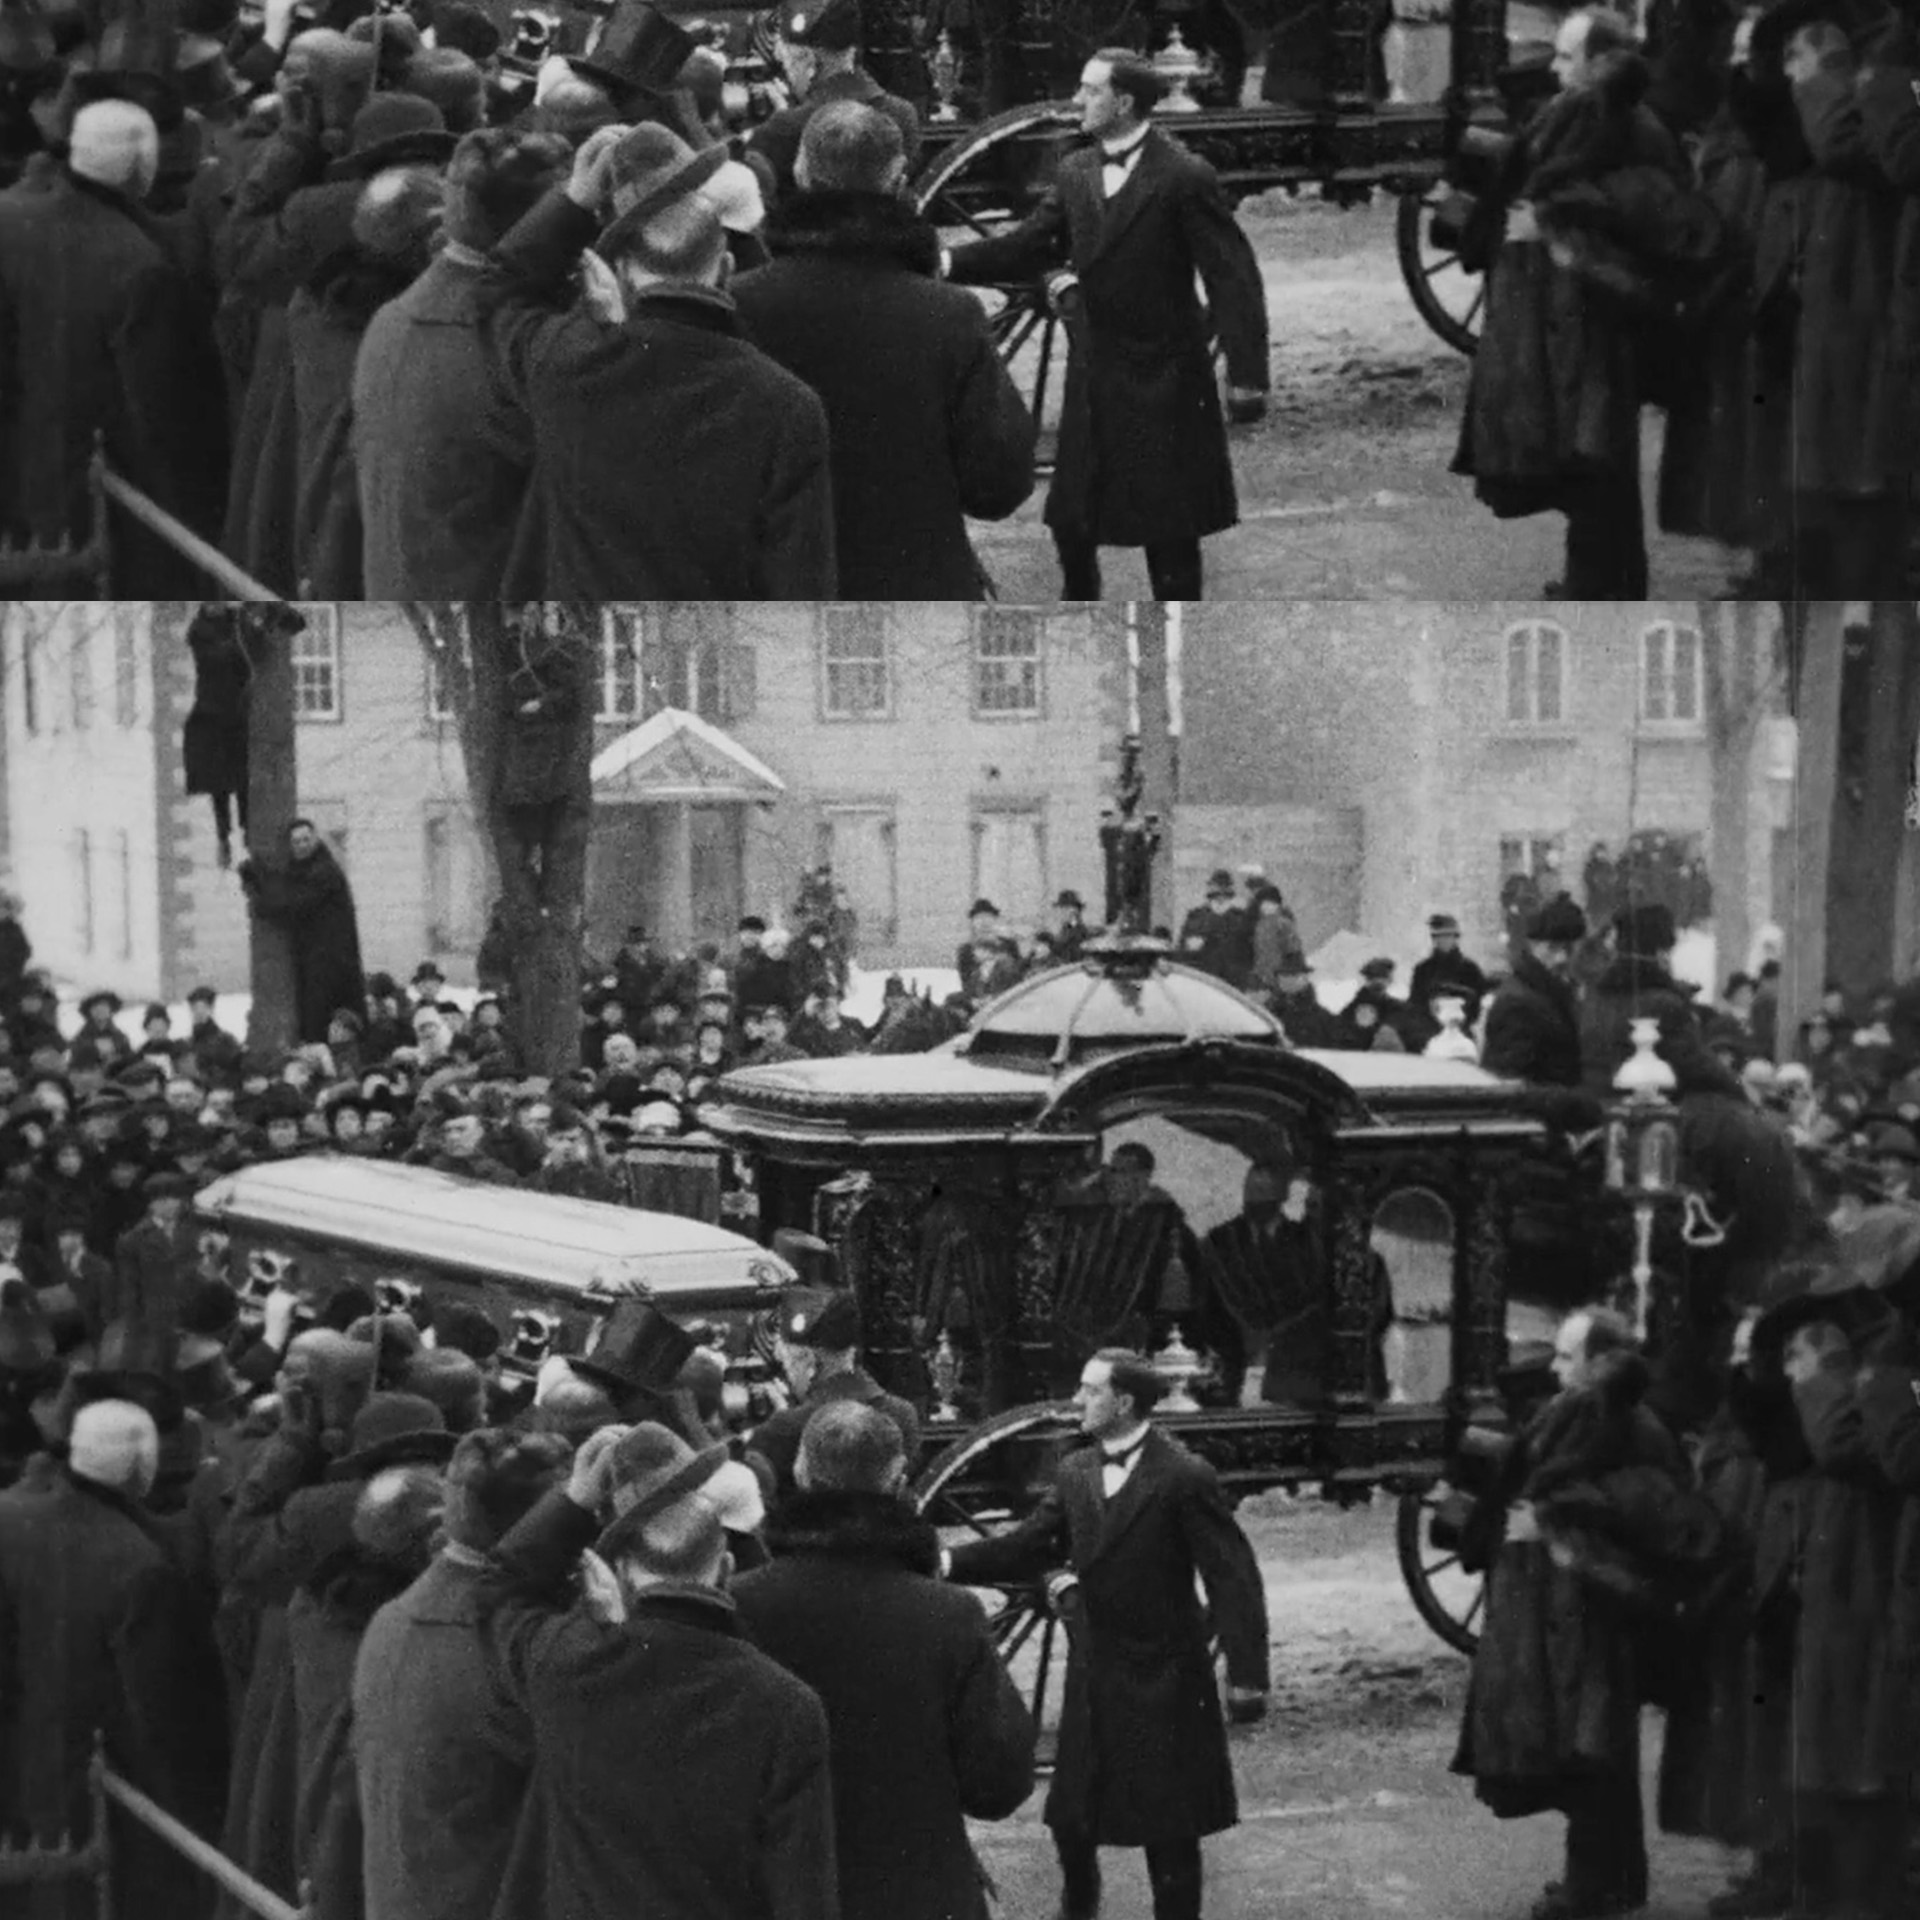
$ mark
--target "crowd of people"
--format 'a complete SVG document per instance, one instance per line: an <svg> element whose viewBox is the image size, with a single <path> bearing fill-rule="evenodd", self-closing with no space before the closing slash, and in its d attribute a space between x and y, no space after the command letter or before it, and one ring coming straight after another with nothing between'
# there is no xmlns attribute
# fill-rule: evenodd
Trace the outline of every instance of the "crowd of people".
<svg viewBox="0 0 1920 1920"><path fill-rule="evenodd" d="M87 465L97 436L117 473L274 594L309 600L979 599L991 591L966 523L1012 515L1036 486L1036 427L968 283L1047 272L1075 345L1049 516L1072 594L1097 598L1100 545L1145 545L1157 592L1198 597L1200 540L1237 512L1222 408L1192 276L1202 276L1232 349L1234 418L1257 418L1267 384L1265 309L1258 268L1210 169L1146 123L1163 84L1144 57L1119 48L1090 63L1081 96L1091 191L1139 203L1124 245L1091 269L1087 213L1050 197L1027 228L947 251L908 193L922 138L917 110L864 73L858 0L805 0L778 13L782 106L753 125L732 118L725 30L619 0L587 46L582 10L533 72L512 64L493 15L470 0L326 0L189 0L172 24L137 1L8 0L0 45L0 534L84 546L93 520ZM190 593L203 584L179 549L115 520L113 590L124 599Z"/></svg>
<svg viewBox="0 0 1920 1920"><path fill-rule="evenodd" d="M1451 213L1467 264L1487 272L1485 317L1456 464L1495 515L1566 514L1566 572L1545 591L1573 599L1644 599L1649 588L1640 454L1643 407L1666 411L1656 517L1664 531L1708 538L1751 558L1739 591L1790 601L1900 592L1909 574L1914 319L1901 268L1916 213L1912 161L1920 49L1908 10L1876 0L1773 0L1766 6L1683 0L1646 10L1579 7L1561 23L1545 79L1552 95L1528 110L1506 152L1487 158L1471 206Z"/></svg>

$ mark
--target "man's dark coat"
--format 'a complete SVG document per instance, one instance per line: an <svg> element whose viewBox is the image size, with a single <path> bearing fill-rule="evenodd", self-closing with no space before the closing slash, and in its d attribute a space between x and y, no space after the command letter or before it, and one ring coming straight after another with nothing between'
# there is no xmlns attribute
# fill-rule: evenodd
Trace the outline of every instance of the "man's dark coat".
<svg viewBox="0 0 1920 1920"><path fill-rule="evenodd" d="M1044 514L1050 527L1104 544L1130 547L1204 536L1237 524L1237 498L1209 336L1218 332L1232 386L1264 392L1269 388L1267 310L1258 262L1209 165L1157 129L1148 133L1129 179L1110 202L1104 193L1101 150L1091 146L1068 155L1036 211L1013 232L956 249L950 266L954 280L976 284L1022 281L1070 262L1079 282L1067 315L1070 342L1056 471ZM1211 316L1194 293L1196 274L1204 286Z"/></svg>
<svg viewBox="0 0 1920 1920"><path fill-rule="evenodd" d="M416 598L495 601L526 493L533 458L529 422L495 385L495 370L481 335L483 268L440 257L408 290L376 312L360 345L354 374L353 431L363 530L366 598L382 600Z"/></svg>
<svg viewBox="0 0 1920 1920"><path fill-rule="evenodd" d="M210 1622L145 1515L121 1495L58 1471L45 1484L0 1495L0 1831L57 1846L64 1831L79 1841L91 1831L87 1773L96 1728L104 1733L106 1758L116 1772L205 1835L217 1830L227 1723ZM204 1911L204 1882L171 1851L130 1824L116 1831L116 1904L169 1920ZM33 1911L91 1915L95 1906L92 1884L75 1882L68 1899Z"/></svg>
<svg viewBox="0 0 1920 1920"><path fill-rule="evenodd" d="M817 81L805 99L778 111L754 131L747 151L771 168L777 194L783 197L795 190L794 172L803 133L809 120L823 107L834 102L854 101L884 113L900 127L909 178L917 171L921 135L918 115L911 103L884 90L868 72L857 70L826 75Z"/></svg>
<svg viewBox="0 0 1920 1920"><path fill-rule="evenodd" d="M735 302L754 342L820 396L829 422L840 595L853 600L960 600L981 598L982 579L964 521L1005 519L1025 501L1033 489L1034 422L996 351L978 298L934 279L938 249L934 230L893 195L807 192L784 200L768 224L773 263L734 283Z"/></svg>
<svg viewBox="0 0 1920 1920"><path fill-rule="evenodd" d="M647 1591L623 1626L606 1626L571 1601L569 1574L598 1531L596 1519L557 1491L543 1499L503 1541L486 1598L485 1639L497 1684L533 1725L546 1880L538 1911L570 1920L621 1920L633 1914L673 1914L677 1920L838 1920L827 1722L817 1695L745 1639L730 1600L708 1589L667 1585Z"/></svg>
<svg viewBox="0 0 1920 1920"><path fill-rule="evenodd" d="M348 879L329 848L321 844L306 859L269 867L252 865L243 876L255 913L283 927L292 941L295 965L298 1038L303 1044L324 1043L332 1014L343 1007L359 1012L364 1006L365 989L355 909Z"/></svg>
<svg viewBox="0 0 1920 1920"><path fill-rule="evenodd" d="M1583 1082L1579 1007L1572 985L1557 978L1531 952L1521 955L1510 978L1496 992L1487 1017L1481 1064L1490 1072L1534 1085L1576 1088Z"/></svg>
<svg viewBox="0 0 1920 1920"><path fill-rule="evenodd" d="M1197 968L1239 988L1247 981L1253 962L1253 938L1251 924L1245 911L1237 906L1218 913L1211 906L1201 905L1189 910L1179 930L1178 957L1184 964Z"/></svg>
<svg viewBox="0 0 1920 1920"><path fill-rule="evenodd" d="M864 1370L856 1369L817 1380L802 1399L770 1416L753 1432L749 1449L770 1469L775 1497L784 1497L794 1489L794 1466L806 1425L822 1405L846 1400L868 1406L886 1415L900 1430L910 1473L917 1465L920 1440L919 1418L909 1402L882 1389Z"/></svg>
<svg viewBox="0 0 1920 1920"><path fill-rule="evenodd" d="M954 1548L949 1576L958 1582L1030 1580L1066 1560L1080 1581L1068 1614L1070 1651L1057 1768L1044 1812L1048 1824L1115 1846L1140 1846L1219 1833L1237 1823L1237 1801L1209 1638L1209 1624L1224 1648L1232 1684L1265 1690L1270 1672L1265 1592L1255 1555L1220 1492L1214 1468L1155 1431L1114 1501L1104 1498L1100 1448L1088 1447L1069 1454L1033 1515L1004 1535ZM1210 1623L1195 1592L1196 1574L1207 1593Z"/></svg>
<svg viewBox="0 0 1920 1920"><path fill-rule="evenodd" d="M593 217L555 193L525 216L497 252L504 271L488 333L502 382L531 421L535 449L533 484L504 590L509 599L650 600L803 600L833 598L837 582L826 418L819 400L804 384L747 342L730 299L706 288L665 286L636 301L621 328L607 328L581 308L557 312L549 303L598 231Z"/></svg>
<svg viewBox="0 0 1920 1920"><path fill-rule="evenodd" d="M773 1562L736 1580L730 1590L752 1640L820 1695L829 1723L842 1920L986 1920L987 1909L965 1819L1003 1819L1017 1810L1032 1788L1035 1727L992 1642L984 1614L972 1597L938 1582L938 1537L906 1502L892 1495L803 1491L774 1511L764 1531Z"/></svg>
<svg viewBox="0 0 1920 1920"><path fill-rule="evenodd" d="M83 541L91 519L87 477L97 432L113 469L205 537L217 532L225 476L226 436L218 363L209 324L167 251L163 235L134 202L61 171L39 184L0 193L0 533L30 534L49 544L68 534ZM122 596L140 598L198 589L192 570L121 517L115 520L113 586Z"/></svg>

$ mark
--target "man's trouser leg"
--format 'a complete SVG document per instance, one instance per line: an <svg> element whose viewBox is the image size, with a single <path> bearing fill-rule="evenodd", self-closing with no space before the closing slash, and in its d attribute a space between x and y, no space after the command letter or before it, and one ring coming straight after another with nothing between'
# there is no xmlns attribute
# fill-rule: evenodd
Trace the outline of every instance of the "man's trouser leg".
<svg viewBox="0 0 1920 1920"><path fill-rule="evenodd" d="M1051 1829L1062 1872L1063 1881L1061 1911L1070 1920L1089 1920L1099 1907L1101 1895L1101 1875L1096 1845L1090 1838L1075 1831L1056 1827Z"/></svg>
<svg viewBox="0 0 1920 1920"><path fill-rule="evenodd" d="M1643 1905L1647 1897L1648 1869L1640 1785L1637 1770L1597 1777L1585 1784L1567 1806L1566 1899L1575 1914L1613 1911Z"/></svg>
<svg viewBox="0 0 1920 1920"><path fill-rule="evenodd" d="M1154 1920L1201 1920L1202 1857L1199 1839L1163 1842L1145 1849L1152 1894Z"/></svg>
<svg viewBox="0 0 1920 1920"><path fill-rule="evenodd" d="M1051 530L1062 574L1061 599L1068 602L1097 601L1101 598L1102 588L1097 542L1091 538L1057 529Z"/></svg>
<svg viewBox="0 0 1920 1920"><path fill-rule="evenodd" d="M1638 463L1630 470L1595 476L1582 484L1568 502L1563 593L1567 600L1619 601L1645 599L1648 589L1648 565Z"/></svg>
<svg viewBox="0 0 1920 1920"><path fill-rule="evenodd" d="M1187 602L1200 600L1202 596L1202 562L1200 540L1192 539L1146 544L1145 559L1153 595L1157 601Z"/></svg>

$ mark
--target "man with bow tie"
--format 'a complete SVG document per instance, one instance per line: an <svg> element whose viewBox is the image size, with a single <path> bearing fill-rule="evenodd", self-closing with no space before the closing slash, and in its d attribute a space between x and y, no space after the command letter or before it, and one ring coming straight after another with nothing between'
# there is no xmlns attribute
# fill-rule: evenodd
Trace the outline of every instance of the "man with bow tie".
<svg viewBox="0 0 1920 1920"><path fill-rule="evenodd" d="M1089 145L1067 156L1037 209L1011 232L957 248L947 262L950 279L970 284L1009 284L1046 273L1050 300L1066 324L1069 348L1056 471L1044 516L1054 536L1068 601L1100 598L1099 547L1143 547L1155 598L1192 601L1202 595L1201 539L1237 524L1237 497L1209 335L1217 333L1228 366L1228 406L1236 424L1261 419L1270 382L1265 291L1257 260L1210 166L1149 123L1164 88L1152 66L1136 52L1107 48L1086 62L1076 100ZM1210 313L1195 294L1196 275L1204 287Z"/></svg>
<svg viewBox="0 0 1920 1920"><path fill-rule="evenodd" d="M1253 1549L1225 1503L1212 1467L1149 1424L1165 1385L1145 1358L1108 1348L1085 1363L1076 1399L1088 1444L1068 1455L1032 1516L1005 1534L956 1547L942 1557L946 1577L965 1583L1015 1584L1047 1577L1050 1598L1068 1627L1069 1655L1057 1766L1043 1817L1053 1832L1064 1880L1059 1920L1091 1920L1100 1905L1100 1846L1144 1847L1157 1920L1197 1920L1201 1910L1201 1839L1237 1824L1237 1801L1209 1635L1225 1650L1233 1719L1251 1722L1263 1714L1269 1683L1269 1632L1264 1587ZM1196 1575L1206 1594L1205 1612L1195 1591Z"/></svg>

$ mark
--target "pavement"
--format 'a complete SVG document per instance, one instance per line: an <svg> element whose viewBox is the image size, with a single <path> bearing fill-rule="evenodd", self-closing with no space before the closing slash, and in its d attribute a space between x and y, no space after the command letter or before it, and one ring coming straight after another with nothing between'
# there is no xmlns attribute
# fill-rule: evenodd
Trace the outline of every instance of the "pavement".
<svg viewBox="0 0 1920 1920"><path fill-rule="evenodd" d="M1436 1639L1414 1613L1394 1561L1391 1500L1344 1512L1313 1498L1269 1494L1240 1509L1265 1574L1273 1636L1274 1694L1266 1722L1231 1732L1241 1807L1240 1826L1205 1843L1208 1920L1367 1920L1371 1916L1418 1916L1418 1920L1524 1920L1546 1881L1559 1877L1564 1826L1556 1816L1500 1823L1474 1800L1471 1783L1449 1772L1470 1665ZM1001 1920L1051 1920L1060 1892L1040 1790L1011 1821L974 1827L975 1844L1001 1892ZM1646 1920L1698 1920L1705 1899L1727 1883L1730 1859L1714 1845L1650 1835L1655 1893ZM1149 1920L1151 1908L1142 1854L1107 1854L1105 1920ZM1658 1716L1649 1715L1644 1742L1649 1809L1660 1742Z"/></svg>
<svg viewBox="0 0 1920 1920"><path fill-rule="evenodd" d="M1242 209L1242 219L1260 257L1271 315L1273 394L1268 421L1232 435L1243 522L1205 544L1208 598L1403 599L1429 601L1533 601L1562 571L1563 522L1557 514L1500 523L1474 500L1470 483L1449 474L1466 388L1467 361L1426 329L1399 277L1390 201L1341 210L1312 198L1269 196ZM1045 485L1011 521L974 528L976 545L1002 599L1017 604L1055 600L1060 582L1042 515ZM1708 543L1650 535L1653 598L1712 598L1727 591L1734 557ZM1145 598L1150 586L1138 551L1104 555L1107 598ZM1649 411L1642 439L1647 499L1653 501L1663 419Z"/></svg>

